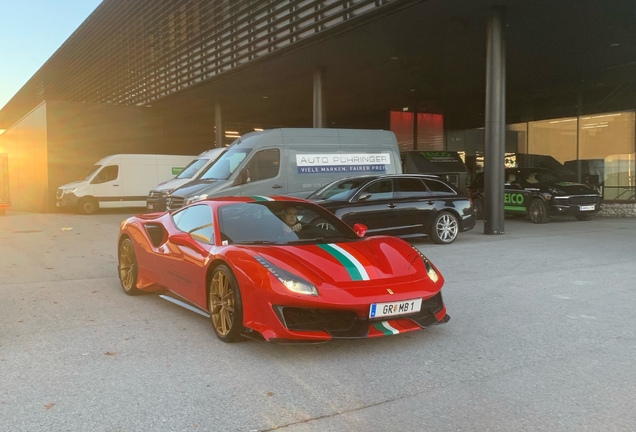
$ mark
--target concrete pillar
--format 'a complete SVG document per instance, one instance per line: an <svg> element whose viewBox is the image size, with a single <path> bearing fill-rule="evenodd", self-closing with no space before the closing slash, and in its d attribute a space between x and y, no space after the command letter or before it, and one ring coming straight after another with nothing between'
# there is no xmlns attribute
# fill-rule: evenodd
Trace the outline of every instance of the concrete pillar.
<svg viewBox="0 0 636 432"><path fill-rule="evenodd" d="M215 127L216 131L215 136L215 147L223 147L224 137L224 130L222 122L222 117L221 106L220 102L216 101L215 104Z"/></svg>
<svg viewBox="0 0 636 432"><path fill-rule="evenodd" d="M506 79L505 50L505 41L503 29L504 11L503 7L493 7L489 9L487 27L487 52L485 130L485 173L484 234L504 234L504 180L505 128L505 83Z"/></svg>
<svg viewBox="0 0 636 432"><path fill-rule="evenodd" d="M325 127L325 114L324 93L323 89L324 69L319 68L314 71L313 82L313 128L321 128Z"/></svg>

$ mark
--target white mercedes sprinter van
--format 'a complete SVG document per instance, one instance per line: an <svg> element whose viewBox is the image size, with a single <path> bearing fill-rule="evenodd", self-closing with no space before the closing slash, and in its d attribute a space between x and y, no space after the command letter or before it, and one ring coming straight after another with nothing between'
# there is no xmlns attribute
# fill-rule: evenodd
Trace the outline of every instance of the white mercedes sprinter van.
<svg viewBox="0 0 636 432"><path fill-rule="evenodd" d="M151 188L159 182L167 180L178 175L196 156L172 155L128 154L119 154L105 157L97 162L89 171L85 180L73 182L59 187L56 194L56 207L61 208L72 208L83 214L93 214L100 208L145 207L148 194Z"/></svg>
<svg viewBox="0 0 636 432"><path fill-rule="evenodd" d="M313 128L282 128L249 133L236 140L220 158L200 177L175 190L167 197L166 204L168 210L173 210L201 199L224 196L280 195L304 197L328 183L346 176L369 173L401 174L402 170L398 145L395 135L391 131L379 130Z"/></svg>
<svg viewBox="0 0 636 432"><path fill-rule="evenodd" d="M166 207L166 197L174 190L197 178L220 157L221 154L226 151L226 147L210 149L202 153L195 159L179 174L174 178L160 183L151 189L147 198L146 205L148 211L153 212L165 211Z"/></svg>

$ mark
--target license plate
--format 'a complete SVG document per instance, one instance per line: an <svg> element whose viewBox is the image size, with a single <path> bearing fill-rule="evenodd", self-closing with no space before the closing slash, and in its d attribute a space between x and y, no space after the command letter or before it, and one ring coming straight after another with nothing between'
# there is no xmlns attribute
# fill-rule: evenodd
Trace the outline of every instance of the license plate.
<svg viewBox="0 0 636 432"><path fill-rule="evenodd" d="M595 210L595 206L593 205L588 205L586 206L580 206L580 211L591 211Z"/></svg>
<svg viewBox="0 0 636 432"><path fill-rule="evenodd" d="M370 309L369 318L376 318L390 316L395 316L409 314L421 311L422 298L398 302L380 303L375 303L370 305Z"/></svg>
<svg viewBox="0 0 636 432"><path fill-rule="evenodd" d="M150 210L154 209L154 205L150 204L147 206L149 210Z"/></svg>

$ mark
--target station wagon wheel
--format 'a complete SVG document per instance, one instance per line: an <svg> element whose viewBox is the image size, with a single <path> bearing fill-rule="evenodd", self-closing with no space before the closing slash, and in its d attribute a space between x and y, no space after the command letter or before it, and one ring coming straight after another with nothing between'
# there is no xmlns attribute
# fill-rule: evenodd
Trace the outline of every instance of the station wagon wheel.
<svg viewBox="0 0 636 432"><path fill-rule="evenodd" d="M138 295L142 293L136 286L138 274L138 266L134 249L134 247L131 240L127 238L121 242L119 249L119 276L123 290L128 295Z"/></svg>
<svg viewBox="0 0 636 432"><path fill-rule="evenodd" d="M312 223L315 227L323 229L332 231L336 231L332 224L331 224L327 221L324 219L317 219L312 222Z"/></svg>
<svg viewBox="0 0 636 432"><path fill-rule="evenodd" d="M443 211L436 216L433 223L430 234L432 241L438 244L450 244L457 238L459 231L459 224L456 216L451 213Z"/></svg>
<svg viewBox="0 0 636 432"><path fill-rule="evenodd" d="M237 281L229 268L225 265L220 265L214 269L210 279L209 294L209 307L212 325L218 338L227 343L240 341L243 330L243 322L242 303L241 296Z"/></svg>
<svg viewBox="0 0 636 432"><path fill-rule="evenodd" d="M540 224L545 223L549 221L549 216L547 212L547 208L544 202L540 198L536 198L531 201L529 209L529 215L532 222L536 224Z"/></svg>

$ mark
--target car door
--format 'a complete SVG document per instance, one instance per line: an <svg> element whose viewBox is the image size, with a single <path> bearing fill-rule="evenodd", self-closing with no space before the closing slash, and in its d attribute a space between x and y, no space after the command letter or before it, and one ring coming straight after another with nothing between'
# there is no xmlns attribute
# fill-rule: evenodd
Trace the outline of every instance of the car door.
<svg viewBox="0 0 636 432"><path fill-rule="evenodd" d="M368 227L367 235L380 235L386 234L391 230L393 225L392 218L395 214L396 210L396 206L393 191L393 180L386 178L373 180L363 187L354 195L350 202L349 212L342 215L342 219L349 225L352 226L356 223L362 223Z"/></svg>
<svg viewBox="0 0 636 432"><path fill-rule="evenodd" d="M427 219L428 224L424 226L424 231L428 233L433 222L438 213L448 208L454 208L454 201L458 194L448 185L442 181L430 178L428 178L423 180L430 192L432 196L427 202L431 205L431 209L430 218Z"/></svg>
<svg viewBox="0 0 636 432"><path fill-rule="evenodd" d="M252 155L252 156L242 169L242 184L240 188L240 195L244 196L259 195L276 195L285 193L285 185L283 176L280 167L280 150L276 148L261 150Z"/></svg>
<svg viewBox="0 0 636 432"><path fill-rule="evenodd" d="M196 251L186 246L172 244L168 241L172 259L168 261L164 271L168 287L176 293L202 307L206 307L205 290L206 259ZM206 204L201 204L186 208L174 215L175 226L181 231L190 234L192 238L209 250L214 238L213 210Z"/></svg>
<svg viewBox="0 0 636 432"><path fill-rule="evenodd" d="M435 213L435 198L426 186L421 178L413 177L403 177L399 178L393 178L394 186L394 192L396 196L395 204L397 205L396 214L392 220L397 234L411 234L420 233L427 229Z"/></svg>
<svg viewBox="0 0 636 432"><path fill-rule="evenodd" d="M531 191L524 189L521 183L522 179L521 172L517 169L507 169L505 172L504 197L504 211L508 213L517 214L525 214L527 211L528 197L531 193Z"/></svg>
<svg viewBox="0 0 636 432"><path fill-rule="evenodd" d="M90 188L87 189L87 193L89 193L98 200L101 208L118 208L123 206L123 191L122 186L123 174L120 169L119 165L106 165L97 173L91 181Z"/></svg>

